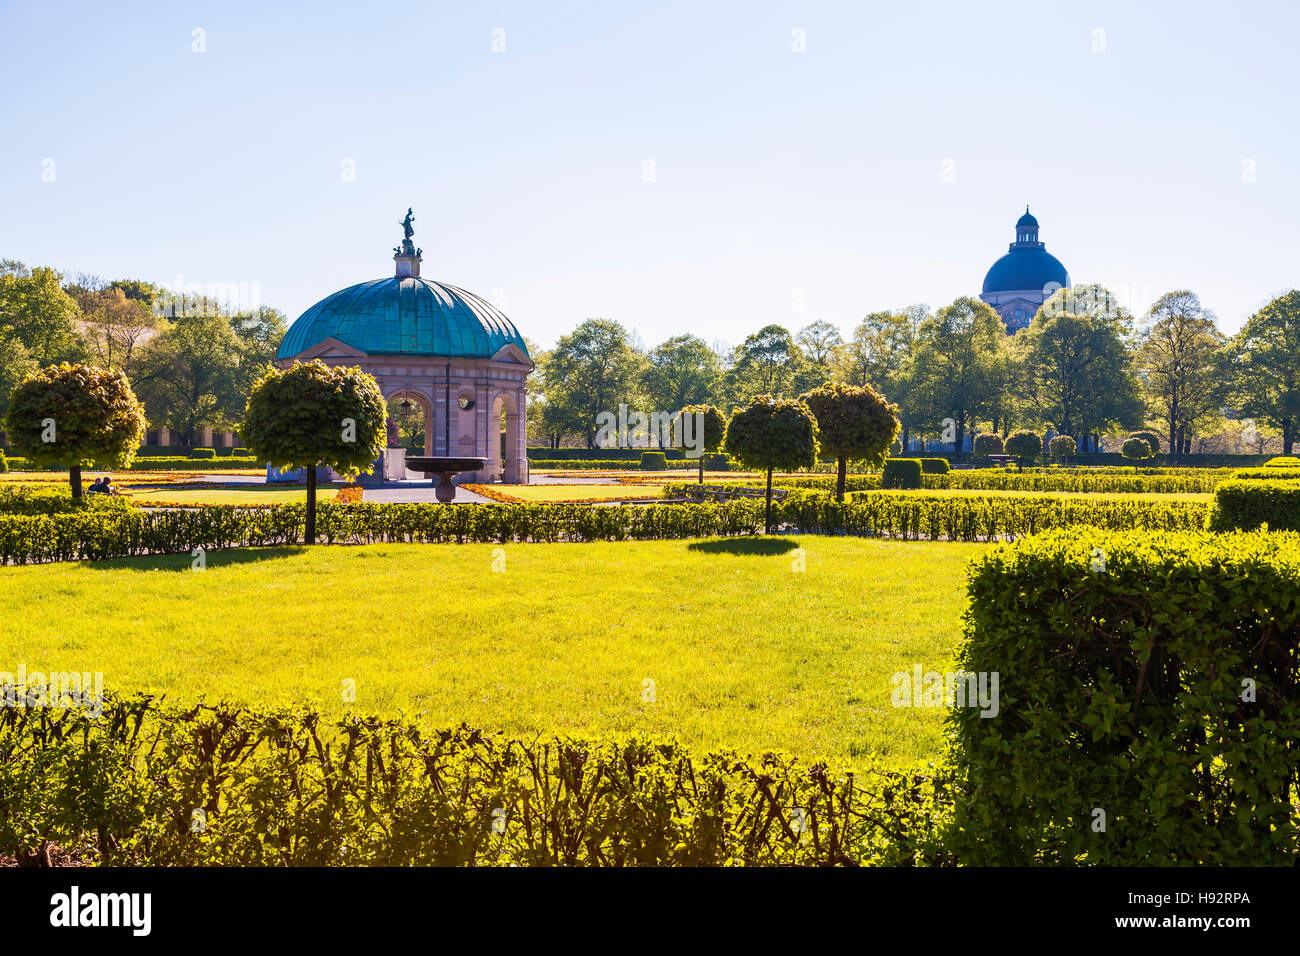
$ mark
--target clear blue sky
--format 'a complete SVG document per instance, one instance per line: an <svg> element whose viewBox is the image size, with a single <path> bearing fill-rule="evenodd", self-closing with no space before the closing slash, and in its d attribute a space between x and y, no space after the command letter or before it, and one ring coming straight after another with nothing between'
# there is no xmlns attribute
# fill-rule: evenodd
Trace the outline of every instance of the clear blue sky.
<svg viewBox="0 0 1300 956"><path fill-rule="evenodd" d="M1078 281L1102 281L1137 311L1171 288L1195 289L1229 332L1272 295L1300 284L1300 147L1295 101L1297 6L1272 3L707 3L288 3L227 1L196 4L0 3L0 256L112 277L256 284L262 301L295 316L338 287L390 274L399 218L413 205L426 275L496 298L525 335L544 346L588 316L616 317L652 344L684 331L732 344L768 322L796 328L820 317L849 330L866 311L975 294L1029 202L1048 245ZM342 181L346 160L355 161L356 182ZM207 52L191 52L200 28Z"/></svg>

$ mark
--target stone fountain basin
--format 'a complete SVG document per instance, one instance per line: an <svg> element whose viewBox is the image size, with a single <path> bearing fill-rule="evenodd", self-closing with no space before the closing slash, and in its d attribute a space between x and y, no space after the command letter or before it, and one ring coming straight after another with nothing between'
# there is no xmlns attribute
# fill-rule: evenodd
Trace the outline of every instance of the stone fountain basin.
<svg viewBox="0 0 1300 956"><path fill-rule="evenodd" d="M426 456L418 456L405 458L405 466L411 470L434 475L435 498L441 502L450 502L454 500L455 494L454 476L463 473L480 471L486 466L487 460L483 458Z"/></svg>

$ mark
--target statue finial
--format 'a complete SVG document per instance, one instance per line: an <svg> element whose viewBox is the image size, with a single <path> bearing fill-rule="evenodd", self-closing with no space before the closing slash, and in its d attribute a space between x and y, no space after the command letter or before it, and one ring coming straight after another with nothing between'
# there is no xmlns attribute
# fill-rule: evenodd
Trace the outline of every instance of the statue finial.
<svg viewBox="0 0 1300 956"><path fill-rule="evenodd" d="M412 224L414 220L412 209L408 207L408 211L404 219L401 223L404 230L404 238L409 241L413 235L413 229Z"/></svg>

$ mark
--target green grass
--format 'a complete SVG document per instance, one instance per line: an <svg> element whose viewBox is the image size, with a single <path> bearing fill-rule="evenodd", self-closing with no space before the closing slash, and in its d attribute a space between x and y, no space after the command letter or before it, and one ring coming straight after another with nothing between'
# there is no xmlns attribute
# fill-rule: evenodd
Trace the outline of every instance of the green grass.
<svg viewBox="0 0 1300 956"><path fill-rule="evenodd" d="M617 501L638 498L656 498L662 496L664 488L662 484L626 484L612 483L599 485L581 484L568 485L558 484L537 485L499 484L483 486L473 486L472 490L485 489L512 501L540 503Z"/></svg>
<svg viewBox="0 0 1300 956"><path fill-rule="evenodd" d="M154 488L126 487L122 489L124 495L140 505L241 505L306 504L306 486L283 487L256 485L222 488ZM317 492L317 502L329 502L337 492L338 485L322 485Z"/></svg>
<svg viewBox="0 0 1300 956"><path fill-rule="evenodd" d="M607 736L675 733L694 748L732 747L749 752L777 749L839 765L906 766L941 755L942 711L891 707L891 674L914 666L948 670L959 635L965 563L983 546L806 537L588 544L428 545L262 549L209 553L205 572L192 572L190 556L0 569L0 670L101 671L108 690L164 692L181 704L202 698L248 704L310 704L332 714L344 713L343 682L356 681L356 710L386 714L424 712L428 725L468 724L525 735L561 732ZM655 681L656 701L642 700L645 680ZM802 546L805 571L794 570Z"/></svg>

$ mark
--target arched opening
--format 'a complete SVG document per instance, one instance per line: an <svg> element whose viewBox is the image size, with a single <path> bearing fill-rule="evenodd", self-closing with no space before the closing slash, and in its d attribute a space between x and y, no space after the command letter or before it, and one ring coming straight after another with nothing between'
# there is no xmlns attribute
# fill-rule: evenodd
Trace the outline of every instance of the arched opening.
<svg viewBox="0 0 1300 956"><path fill-rule="evenodd" d="M521 424L517 401L511 394L502 392L493 397L488 417L487 453L489 457L488 468L492 475L500 474L505 483L520 483L527 479L520 466L520 458L525 453L522 446Z"/></svg>
<svg viewBox="0 0 1300 956"><path fill-rule="evenodd" d="M409 455L428 455L433 445L433 425L430 404L427 397L411 390L397 390L387 398L388 417L392 427L396 428L398 445L406 449Z"/></svg>

